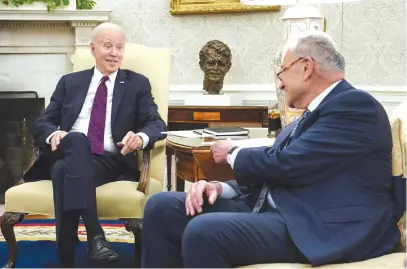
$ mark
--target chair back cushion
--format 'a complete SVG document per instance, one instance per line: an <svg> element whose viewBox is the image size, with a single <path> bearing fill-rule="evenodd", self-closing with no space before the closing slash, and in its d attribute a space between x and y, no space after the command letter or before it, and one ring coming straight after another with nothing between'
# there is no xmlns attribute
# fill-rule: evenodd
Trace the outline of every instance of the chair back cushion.
<svg viewBox="0 0 407 269"><path fill-rule="evenodd" d="M396 216L399 220L398 225L401 232L401 241L403 246L406 247L406 233L405 235L406 225L405 221L406 217L405 213L406 211L406 193L407 159L407 99L402 104L398 106L392 114L390 118L393 142L392 159L393 185L393 189L396 205Z"/></svg>
<svg viewBox="0 0 407 269"><path fill-rule="evenodd" d="M128 69L146 76L150 82L153 96L158 108L159 113L165 122L167 122L168 112L169 86L171 63L171 50L168 48L155 48L133 43L126 43L123 61L121 68L124 69ZM95 62L89 48L85 47L78 47L75 51L71 58L74 72L88 69L94 66ZM165 162L165 147L158 147L151 152L151 163L150 176L163 182L164 178ZM138 155L141 157L142 153Z"/></svg>

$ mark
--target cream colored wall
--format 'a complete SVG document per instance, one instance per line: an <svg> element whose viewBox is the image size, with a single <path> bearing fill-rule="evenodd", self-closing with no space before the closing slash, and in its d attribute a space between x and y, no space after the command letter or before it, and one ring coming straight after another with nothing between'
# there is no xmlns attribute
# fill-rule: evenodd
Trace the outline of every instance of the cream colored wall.
<svg viewBox="0 0 407 269"><path fill-rule="evenodd" d="M205 42L212 39L220 39L229 45L233 53L233 65L225 80L225 84L267 84L272 83L270 63L275 50L281 41L281 23L278 18L283 14L284 9L279 12L175 16L169 14L169 0L97 0L99 8L113 9L111 20L123 26L128 34L128 39L133 42L154 46L167 46L172 47L174 57L171 83L175 85L192 84L201 84L202 74L198 66L198 52ZM328 32L334 36L347 60L347 79L356 85L366 85L401 86L406 84L406 19L405 0L363 0L351 3L340 4L330 5L323 5L323 9L328 19Z"/></svg>

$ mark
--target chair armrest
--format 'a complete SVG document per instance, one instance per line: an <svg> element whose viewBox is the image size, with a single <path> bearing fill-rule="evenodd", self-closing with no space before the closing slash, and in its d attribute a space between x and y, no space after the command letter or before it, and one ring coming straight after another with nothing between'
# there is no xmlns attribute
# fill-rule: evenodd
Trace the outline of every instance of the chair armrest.
<svg viewBox="0 0 407 269"><path fill-rule="evenodd" d="M156 149L161 147L165 147L166 145L166 139L162 139L164 140L160 140L156 142L155 143L153 147L153 149Z"/></svg>
<svg viewBox="0 0 407 269"><path fill-rule="evenodd" d="M150 180L149 172L150 168L150 155L151 149L144 149L143 151L142 162L141 166L139 183L137 189L138 191L142 192L146 195L148 195Z"/></svg>
<svg viewBox="0 0 407 269"><path fill-rule="evenodd" d="M161 140L156 142L155 142L153 146L150 148L146 148L142 151L143 153L141 167L139 184L137 190L144 193L146 196L149 195L150 173L150 158L151 150L153 150L161 147L165 147L166 143L166 140Z"/></svg>
<svg viewBox="0 0 407 269"><path fill-rule="evenodd" d="M29 164L25 170L24 169L21 179L13 186L16 186L25 183L24 178L25 173L30 169L37 160L39 156L41 148L41 146L36 146L33 142L32 147L32 151L30 160Z"/></svg>

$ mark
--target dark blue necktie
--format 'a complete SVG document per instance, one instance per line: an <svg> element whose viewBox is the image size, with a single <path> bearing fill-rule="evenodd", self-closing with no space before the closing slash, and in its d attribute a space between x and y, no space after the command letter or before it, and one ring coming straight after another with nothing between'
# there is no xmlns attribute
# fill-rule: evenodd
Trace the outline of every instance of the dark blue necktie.
<svg viewBox="0 0 407 269"><path fill-rule="evenodd" d="M254 207L252 213L256 213L260 212L263 207L267 197L270 187L265 183L264 182L261 191ZM298 127L311 112L308 109L304 111L304 112L295 125L288 138L286 142L284 147L287 147L290 143Z"/></svg>

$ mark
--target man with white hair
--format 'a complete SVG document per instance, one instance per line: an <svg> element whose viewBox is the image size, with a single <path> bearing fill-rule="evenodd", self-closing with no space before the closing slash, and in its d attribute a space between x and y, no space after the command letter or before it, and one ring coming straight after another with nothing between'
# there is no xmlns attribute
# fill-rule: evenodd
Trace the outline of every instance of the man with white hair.
<svg viewBox="0 0 407 269"><path fill-rule="evenodd" d="M328 35L320 32L304 33L287 47L281 69L277 75L289 106L306 110L302 116L283 130L272 147L238 148L230 141L220 141L214 144L211 149L215 163L227 163L232 167L236 180L223 182L200 181L193 184L187 193L167 192L157 194L150 198L145 207L142 234L143 252L142 267L196 267L219 268L268 263L310 263L315 266L331 263L354 262L383 255L393 251L400 239L394 211L391 164L392 139L389 121L384 108L371 95L350 85L344 78L345 61Z"/></svg>
<svg viewBox="0 0 407 269"><path fill-rule="evenodd" d="M139 170L137 166L137 150L151 146L158 140L165 138L161 132L166 130L166 125L159 114L151 92L151 87L148 79L140 74L120 68L125 50L125 33L118 25L111 23L102 23L94 29L89 49L95 59L95 66L91 69L64 75L59 81L47 107L33 125L34 143L41 148L40 155L35 163L24 176L26 182L50 177L53 184L58 254L62 267L73 267L73 260L75 245L78 241L78 223L81 216L86 228L88 243L88 255L91 260L102 262L117 261L118 256L108 243L98 220L96 202L96 187L120 179L139 181Z"/></svg>

